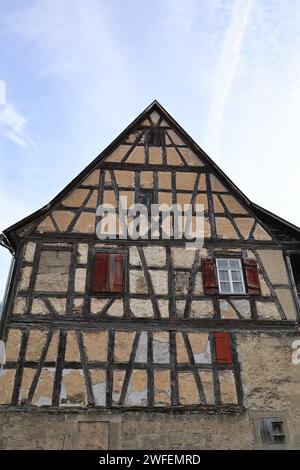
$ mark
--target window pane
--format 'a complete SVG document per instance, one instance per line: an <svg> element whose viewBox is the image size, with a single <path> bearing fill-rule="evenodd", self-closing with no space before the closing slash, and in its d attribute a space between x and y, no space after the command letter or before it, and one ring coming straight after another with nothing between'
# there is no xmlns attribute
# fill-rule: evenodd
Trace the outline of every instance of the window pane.
<svg viewBox="0 0 300 470"><path fill-rule="evenodd" d="M219 267L227 267L229 266L228 261L227 259L218 259L217 262Z"/></svg>
<svg viewBox="0 0 300 470"><path fill-rule="evenodd" d="M221 282L222 281L229 281L229 276L228 271L220 270L219 270L219 274Z"/></svg>
<svg viewBox="0 0 300 470"><path fill-rule="evenodd" d="M233 284L235 294L236 293L243 293L243 286L241 282L234 282Z"/></svg>
<svg viewBox="0 0 300 470"><path fill-rule="evenodd" d="M232 270L231 273L233 282L234 281L241 281L242 277L241 279L241 273L240 271Z"/></svg>
<svg viewBox="0 0 300 470"><path fill-rule="evenodd" d="M221 293L230 293L230 283L228 282L220 282Z"/></svg>
<svg viewBox="0 0 300 470"><path fill-rule="evenodd" d="M230 261L229 259L229 263L230 267L240 267L240 262L239 260L231 259Z"/></svg>

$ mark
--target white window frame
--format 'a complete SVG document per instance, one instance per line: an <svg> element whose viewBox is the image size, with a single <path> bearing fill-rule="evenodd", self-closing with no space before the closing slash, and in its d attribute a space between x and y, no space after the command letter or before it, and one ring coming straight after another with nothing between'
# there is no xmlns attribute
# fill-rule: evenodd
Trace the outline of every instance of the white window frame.
<svg viewBox="0 0 300 470"><path fill-rule="evenodd" d="M240 259L236 258L216 258L216 267L218 280L219 292L220 294L237 295L242 295L246 293L245 287L244 274L242 264ZM219 267L218 264L219 260L226 261L230 262L229 261L233 260L238 261L239 265L238 267ZM227 271L228 273L229 280L227 281L221 281L220 279L219 270L223 271ZM238 271L236 270L240 271L241 277L241 281L233 281L232 278L232 271ZM229 282L230 286L230 292L222 292L221 286L221 282ZM243 291L241 292L234 292L234 289L233 282L241 282Z"/></svg>

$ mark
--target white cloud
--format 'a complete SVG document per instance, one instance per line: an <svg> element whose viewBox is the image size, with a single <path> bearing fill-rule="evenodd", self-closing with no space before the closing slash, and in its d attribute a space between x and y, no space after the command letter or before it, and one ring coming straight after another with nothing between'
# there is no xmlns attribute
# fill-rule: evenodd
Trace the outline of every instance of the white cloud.
<svg viewBox="0 0 300 470"><path fill-rule="evenodd" d="M227 102L232 85L236 75L240 60L243 41L244 36L253 5L254 0L236 0L232 9L232 14L227 28L218 62L216 67L211 102L210 106L206 140L209 148L215 158L218 157L220 143L222 136L224 121L224 115Z"/></svg>
<svg viewBox="0 0 300 470"><path fill-rule="evenodd" d="M27 121L25 117L19 113L13 105L7 104L1 109L0 107L0 127L3 131L7 138L14 142L21 147L26 148L30 145L36 147L33 141L30 139L27 128Z"/></svg>

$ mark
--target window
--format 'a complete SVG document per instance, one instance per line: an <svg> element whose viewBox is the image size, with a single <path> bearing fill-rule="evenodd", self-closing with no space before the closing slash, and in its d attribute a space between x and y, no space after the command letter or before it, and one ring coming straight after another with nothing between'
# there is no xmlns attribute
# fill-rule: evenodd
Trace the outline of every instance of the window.
<svg viewBox="0 0 300 470"><path fill-rule="evenodd" d="M122 293L124 290L124 262L125 258L124 253L111 253L97 252L95 255L92 274L92 292L95 293L107 292L118 293Z"/></svg>
<svg viewBox="0 0 300 470"><path fill-rule="evenodd" d="M260 419L260 431L262 442L266 444L281 444L285 443L286 439L283 426L283 422L280 418L274 417L265 417Z"/></svg>
<svg viewBox="0 0 300 470"><path fill-rule="evenodd" d="M220 293L234 293L236 294L241 293L245 293L245 289L241 261L240 259L217 259L217 269L219 288Z"/></svg>
<svg viewBox="0 0 300 470"><path fill-rule="evenodd" d="M163 142L163 134L162 129L161 129L158 127L153 127L149 129L148 129L145 135L145 141L146 145L151 146L162 146Z"/></svg>

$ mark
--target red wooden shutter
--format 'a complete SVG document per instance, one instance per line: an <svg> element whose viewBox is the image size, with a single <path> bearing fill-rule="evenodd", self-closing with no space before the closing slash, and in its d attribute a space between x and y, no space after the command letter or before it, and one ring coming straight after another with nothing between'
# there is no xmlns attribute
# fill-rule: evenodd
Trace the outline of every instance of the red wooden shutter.
<svg viewBox="0 0 300 470"><path fill-rule="evenodd" d="M261 290L259 278L258 268L257 263L255 259L247 258L244 260L246 277L247 287L248 294L261 295Z"/></svg>
<svg viewBox="0 0 300 470"><path fill-rule="evenodd" d="M124 254L120 253L116 254L110 254L109 263L108 292L123 292L124 288Z"/></svg>
<svg viewBox="0 0 300 470"><path fill-rule="evenodd" d="M215 263L213 259L211 258L206 257L202 257L201 260L201 268L203 276L203 281L204 293L207 294L215 294L218 292L218 288L215 267Z"/></svg>
<svg viewBox="0 0 300 470"><path fill-rule="evenodd" d="M226 332L217 332L215 333L214 334L215 344L216 362L219 363L231 364L232 362L232 356L230 338L230 334Z"/></svg>
<svg viewBox="0 0 300 470"><path fill-rule="evenodd" d="M94 258L94 262L92 276L92 289L94 293L101 292L107 292L107 281L109 265L109 253L96 253Z"/></svg>

